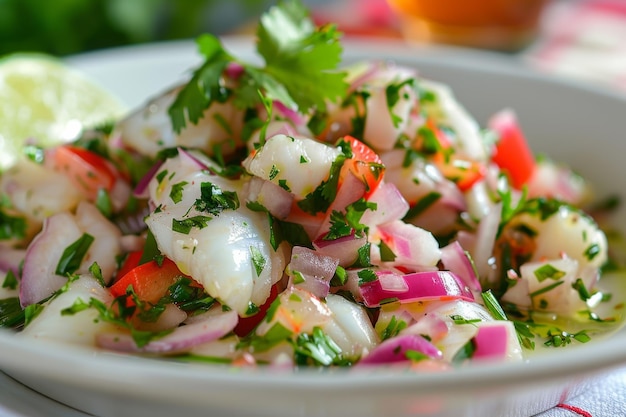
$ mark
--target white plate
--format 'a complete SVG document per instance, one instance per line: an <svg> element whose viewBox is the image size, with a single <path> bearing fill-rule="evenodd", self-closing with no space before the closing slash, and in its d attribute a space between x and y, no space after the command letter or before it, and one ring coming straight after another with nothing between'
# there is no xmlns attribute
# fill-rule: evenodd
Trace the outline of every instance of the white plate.
<svg viewBox="0 0 626 417"><path fill-rule="evenodd" d="M259 370L235 370L209 365L189 364L124 356L43 342L26 344L0 331L0 368L39 392L79 409L100 416L267 416L501 416L522 417L536 414L584 390L593 375L626 362L626 332L609 338L536 356L528 363L485 365L465 368L446 373L414 375L403 372L356 373L352 372L270 373ZM346 42L345 59L388 59L417 67L424 75L450 84L458 97L482 125L493 112L509 106L516 110L534 149L569 163L595 183L599 197L616 193L626 197L625 187L620 184L626 172L626 141L622 137L626 131L626 98L620 95L562 81L529 71L519 62L496 55L452 49L412 49L398 44ZM187 76L188 70L200 61L191 42L176 42L92 53L72 58L70 62L116 93L132 107ZM228 39L226 45L239 56L251 57L252 45L248 39Z"/></svg>

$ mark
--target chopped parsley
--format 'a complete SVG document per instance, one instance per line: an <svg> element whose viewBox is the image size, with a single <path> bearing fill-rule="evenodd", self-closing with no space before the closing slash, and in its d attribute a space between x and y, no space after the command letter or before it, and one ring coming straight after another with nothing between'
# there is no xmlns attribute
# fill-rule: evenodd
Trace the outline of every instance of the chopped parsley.
<svg viewBox="0 0 626 417"><path fill-rule="evenodd" d="M200 229L206 227L209 221L210 221L214 218L210 216L203 216L199 215L178 220L179 219L172 219L172 230L179 233L185 234L189 234L194 227Z"/></svg>
<svg viewBox="0 0 626 417"><path fill-rule="evenodd" d="M335 210L331 213L330 222L330 231L324 236L324 240L332 240L351 235L354 231L355 236L360 237L364 236L367 232L367 226L360 223L361 218L366 210L376 210L377 204L372 202L369 202L362 198L349 205L345 208L345 213Z"/></svg>
<svg viewBox="0 0 626 417"><path fill-rule="evenodd" d="M169 196L174 203L178 203L182 201L183 195L183 188L189 183L186 181L182 181L180 182L172 185L171 188Z"/></svg>
<svg viewBox="0 0 626 417"><path fill-rule="evenodd" d="M6 240L15 238L20 239L24 238L26 235L26 218L19 216L12 216L4 212L0 206L0 240Z"/></svg>
<svg viewBox="0 0 626 417"><path fill-rule="evenodd" d="M94 240L94 237L84 232L83 235L65 249L56 267L55 274L64 276L71 274L78 270L86 254Z"/></svg>
<svg viewBox="0 0 626 417"><path fill-rule="evenodd" d="M215 216L220 214L224 210L234 210L238 209L240 205L237 193L233 191L224 191L218 186L210 182L202 182L200 186L201 190L201 196L199 200L198 198L193 206L199 211L206 212Z"/></svg>
<svg viewBox="0 0 626 417"><path fill-rule="evenodd" d="M538 281L542 282L547 279L558 280L564 277L566 273L556 268L550 264L546 264L534 270L534 274Z"/></svg>

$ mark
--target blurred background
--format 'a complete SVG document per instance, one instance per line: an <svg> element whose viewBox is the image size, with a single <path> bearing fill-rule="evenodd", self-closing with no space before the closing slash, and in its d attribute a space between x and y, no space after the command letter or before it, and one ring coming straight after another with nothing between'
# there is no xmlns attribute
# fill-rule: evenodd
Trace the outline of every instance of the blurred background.
<svg viewBox="0 0 626 417"><path fill-rule="evenodd" d="M318 23L334 22L348 36L375 36L428 44L451 44L491 50L512 54L540 68L566 75L616 85L626 91L626 0L302 0ZM19 51L37 51L62 56L111 47L167 40L193 38L206 32L222 35L249 33L256 27L257 17L277 0L0 0L0 56Z"/></svg>

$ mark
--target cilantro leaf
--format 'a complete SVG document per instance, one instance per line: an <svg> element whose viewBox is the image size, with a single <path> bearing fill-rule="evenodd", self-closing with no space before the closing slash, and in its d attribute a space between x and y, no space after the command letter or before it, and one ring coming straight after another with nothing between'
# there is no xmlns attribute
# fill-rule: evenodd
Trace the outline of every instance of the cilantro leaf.
<svg viewBox="0 0 626 417"><path fill-rule="evenodd" d="M316 27L302 3L298 1L285 1L272 8L261 17L257 33L257 50L266 61L266 72L282 83L300 109L305 110L315 107L320 110L326 109L325 99L333 100L343 97L347 90L347 84L344 80L345 73L334 71L341 61L342 48L339 41L340 35L335 26L331 25ZM282 103L289 105L288 101Z"/></svg>
<svg viewBox="0 0 626 417"><path fill-rule="evenodd" d="M221 78L226 66L234 60L223 48L218 38L208 33L197 38L196 42L200 53L204 55L206 60L199 68L195 70L191 79L180 91L168 111L175 132L180 133L186 125L187 120L195 124L201 119L205 111L214 100L224 101L225 90L221 84Z"/></svg>
<svg viewBox="0 0 626 417"><path fill-rule="evenodd" d="M205 110L214 102L223 102L232 97L235 106L242 109L256 108L262 97L268 100L281 102L289 108L305 113L313 109L325 111L327 101L341 100L347 92L346 72L337 71L343 49L339 41L341 34L333 24L316 27L300 0L286 0L280 2L261 17L257 31L257 51L264 61L264 65L256 66L238 61L225 50L217 37L207 34L200 36L197 40L198 49L205 58L205 62L195 70L191 79L178 93L175 100L168 110L174 131L180 133L185 127L188 121L195 124L202 118ZM227 88L223 80L224 70L232 63L240 65L243 70L237 79L237 85Z"/></svg>

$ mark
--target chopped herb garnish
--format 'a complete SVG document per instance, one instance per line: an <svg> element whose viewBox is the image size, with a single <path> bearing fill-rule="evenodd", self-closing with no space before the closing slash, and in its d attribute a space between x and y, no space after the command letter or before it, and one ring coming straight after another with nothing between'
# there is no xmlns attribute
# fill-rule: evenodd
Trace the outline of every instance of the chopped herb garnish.
<svg viewBox="0 0 626 417"><path fill-rule="evenodd" d="M381 261L386 262L393 262L396 258L397 256L385 242L381 240L378 246L379 246L380 255L381 257Z"/></svg>
<svg viewBox="0 0 626 417"><path fill-rule="evenodd" d="M194 227L201 229L207 226L208 222L214 219L210 216L202 216L198 215L193 217L185 218L180 220L172 219L172 230L176 232L185 234L189 234Z"/></svg>
<svg viewBox="0 0 626 417"><path fill-rule="evenodd" d="M572 285L572 288L576 290L578 293L581 300L585 302L591 298L591 295L587 289L582 279L578 277Z"/></svg>
<svg viewBox="0 0 626 417"><path fill-rule="evenodd" d="M9 269L6 274L2 284L2 288L6 288L12 290L13 290L17 289L18 285L18 280L14 273L12 269Z"/></svg>
<svg viewBox="0 0 626 417"><path fill-rule="evenodd" d="M251 257L255 270L257 276L260 276L264 269L267 263L267 260L259 249L255 246L250 246Z"/></svg>
<svg viewBox="0 0 626 417"><path fill-rule="evenodd" d="M258 335L253 332L245 338L237 345L237 349L249 347L254 352L264 352L268 350L282 342L288 341L293 334L293 332L277 322L273 324L267 332L263 335Z"/></svg>
<svg viewBox="0 0 626 417"><path fill-rule="evenodd" d="M476 350L476 343L474 338L472 338L458 350L455 354L452 359L452 363L458 365L463 363L469 360L473 357Z"/></svg>
<svg viewBox="0 0 626 417"><path fill-rule="evenodd" d="M215 102L223 102L232 96L236 106L243 109L257 107L262 97L272 102L276 100L304 114L313 109L324 110L328 101L335 101L343 97L348 89L345 74L336 70L341 60L342 47L339 41L340 34L334 25L316 26L303 5L295 1L286 1L280 3L261 16L256 35L256 48L264 61L264 66L255 66L240 62L226 51L217 37L206 34L196 39L198 49L205 59L204 63L194 71L192 78L179 93L169 110L174 132L180 132L188 122L195 124L203 117L205 109ZM244 67L237 86L231 90L226 88L222 80L224 71L230 63L236 63Z"/></svg>
<svg viewBox="0 0 626 417"><path fill-rule="evenodd" d="M214 184L209 182L203 182L201 185L201 195L200 199L197 199L194 206L198 211L207 212L215 216L219 215L224 210L235 210L239 208L240 203L236 192L232 191L223 191L221 188Z"/></svg>
<svg viewBox="0 0 626 417"><path fill-rule="evenodd" d="M356 237L362 237L367 231L367 226L359 222L366 210L376 210L377 204L375 203L366 201L366 200L362 198L349 205L345 208L345 213L335 210L331 213L330 222L330 231L324 236L324 240L332 240L351 235L354 231Z"/></svg>
<svg viewBox="0 0 626 417"><path fill-rule="evenodd" d="M382 341L383 341L396 336L405 328L407 327L407 322L403 320L399 320L394 314L388 323L382 331L380 335Z"/></svg>
<svg viewBox="0 0 626 417"><path fill-rule="evenodd" d="M600 254L601 250L598 244L591 244L584 252L584 256L590 261L594 259L598 254Z"/></svg>
<svg viewBox="0 0 626 417"><path fill-rule="evenodd" d="M20 301L18 297L8 297L10 298L0 299L0 328L4 327L9 328L17 328L23 326L25 322L25 313L21 306Z"/></svg>
<svg viewBox="0 0 626 417"><path fill-rule="evenodd" d="M407 359L411 360L413 362L419 362L430 358L429 356L419 351L409 349L405 351L405 355Z"/></svg>
<svg viewBox="0 0 626 417"><path fill-rule="evenodd" d="M550 264L546 264L534 270L534 274L538 281L542 282L547 279L558 280L562 278L566 275L566 273L556 268Z"/></svg>
<svg viewBox="0 0 626 417"><path fill-rule="evenodd" d="M89 268L89 270L92 275L103 287L106 285L102 273L102 271L98 263L94 261Z"/></svg>
<svg viewBox="0 0 626 417"><path fill-rule="evenodd" d="M18 239L24 238L26 234L26 218L19 216L12 216L6 213L0 209L0 240L6 240L15 238Z"/></svg>
<svg viewBox="0 0 626 417"><path fill-rule="evenodd" d="M378 278L376 274L373 270L369 269L363 269L359 271L358 270L357 275L359 279L359 285L377 280Z"/></svg>
<svg viewBox="0 0 626 417"><path fill-rule="evenodd" d="M351 365L351 362L343 357L341 349L331 337L324 332L321 328L317 326L313 328L312 334L303 333L299 335L293 343L295 364L302 366L310 365L323 366L329 366L333 365L346 366Z"/></svg>
<svg viewBox="0 0 626 417"><path fill-rule="evenodd" d="M550 291L564 283L564 281L558 281L556 282L551 284L545 287L543 287L529 294L531 298L533 298Z"/></svg>
<svg viewBox="0 0 626 417"><path fill-rule="evenodd" d="M172 185L171 188L169 196L174 203L178 203L182 201L183 195L183 189L188 183L187 181L183 181Z"/></svg>
<svg viewBox="0 0 626 417"><path fill-rule="evenodd" d="M480 319L467 319L459 315L452 315L449 317L453 320L454 324L460 325L467 324L473 324L483 321Z"/></svg>
<svg viewBox="0 0 626 417"><path fill-rule="evenodd" d="M55 272L58 275L67 276L65 275L72 274L78 270L86 254L94 240L94 237L84 232L83 235L65 249L57 265Z"/></svg>
<svg viewBox="0 0 626 417"><path fill-rule="evenodd" d="M429 193L423 197L413 205L410 208L404 217L404 219L409 219L413 218L417 216L425 211L434 204L442 197L441 193L433 191Z"/></svg>
<svg viewBox="0 0 626 417"><path fill-rule="evenodd" d="M554 328L549 330L547 335L548 339L544 344L546 346L558 347L562 347L570 344L573 340L577 341L581 343L586 343L591 340L591 338L584 329L578 332L573 334L559 329Z"/></svg>
<svg viewBox="0 0 626 417"><path fill-rule="evenodd" d="M92 308L98 311L100 320L129 330L132 337L138 348L142 348L151 341L170 334L173 330L155 331L157 332L141 330L134 328L131 322L127 320L127 316L120 314L118 309L109 306L103 302L95 298L91 297L88 302L77 297L73 305L61 311L61 315L73 315L90 308ZM125 297L122 302L114 303L117 307L125 305Z"/></svg>
<svg viewBox="0 0 626 417"><path fill-rule="evenodd" d="M371 260L370 255L371 243L367 241L367 243L360 247L357 251L357 259L351 267L358 268L360 267L365 268L372 266L370 260Z"/></svg>
<svg viewBox="0 0 626 417"><path fill-rule="evenodd" d="M110 218L113 214L113 205L110 196L109 192L103 188L98 189L98 190L95 202L95 205L103 216Z"/></svg>
<svg viewBox="0 0 626 417"><path fill-rule="evenodd" d="M342 286L346 284L348 276L347 277L347 272L343 267L339 266L338 265L333 276L330 282L331 286Z"/></svg>

